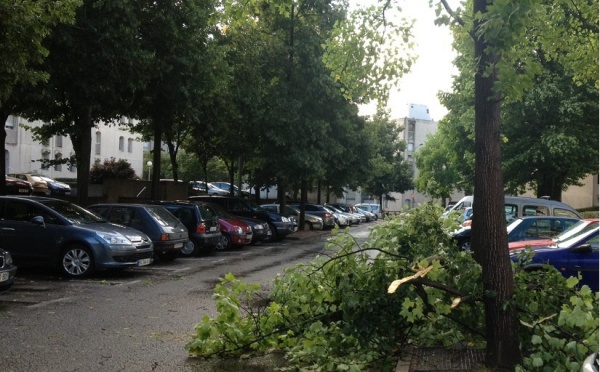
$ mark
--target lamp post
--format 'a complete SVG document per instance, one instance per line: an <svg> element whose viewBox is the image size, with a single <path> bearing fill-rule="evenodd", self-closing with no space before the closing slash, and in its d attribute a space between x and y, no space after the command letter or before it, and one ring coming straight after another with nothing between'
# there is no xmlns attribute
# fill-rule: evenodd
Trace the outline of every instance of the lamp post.
<svg viewBox="0 0 600 372"><path fill-rule="evenodd" d="M151 179L151 173L153 164L152 161L148 161L146 165L148 166L148 181L152 180Z"/></svg>

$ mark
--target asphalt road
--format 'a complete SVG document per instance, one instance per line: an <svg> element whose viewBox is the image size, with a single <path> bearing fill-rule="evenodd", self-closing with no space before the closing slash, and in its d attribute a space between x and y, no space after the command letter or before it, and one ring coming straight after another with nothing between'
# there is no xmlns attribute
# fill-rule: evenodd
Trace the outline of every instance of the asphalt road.
<svg viewBox="0 0 600 372"><path fill-rule="evenodd" d="M169 263L158 263L147 267L111 272L102 272L84 280L64 280L50 272L41 273L33 270L19 269L16 282L11 291L0 295L0 372L89 371L175 371L271 370L275 358L255 359L241 362L233 361L209 362L189 357L184 347L191 339L194 325L205 315L216 316L215 302L212 297L214 287L220 278L230 272L248 282L259 283L266 291L275 276L289 266L309 260L324 251L324 244L331 232L307 232L296 233L283 241L267 244L259 244L228 252L219 252L207 257L181 258ZM352 228L351 233L360 239L366 237L371 223Z"/></svg>

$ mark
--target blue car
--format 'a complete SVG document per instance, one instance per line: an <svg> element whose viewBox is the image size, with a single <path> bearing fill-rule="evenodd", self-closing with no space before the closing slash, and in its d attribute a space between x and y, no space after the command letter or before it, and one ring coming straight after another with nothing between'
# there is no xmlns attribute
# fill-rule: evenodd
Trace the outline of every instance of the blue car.
<svg viewBox="0 0 600 372"><path fill-rule="evenodd" d="M599 288L599 227L596 227L550 246L532 248L534 253L532 261L526 264L525 269L535 270L542 267L546 264L553 266L566 278L581 275L580 285L588 285L593 291L598 292ZM510 258L516 263L518 259L518 252L523 250L516 250L511 252Z"/></svg>

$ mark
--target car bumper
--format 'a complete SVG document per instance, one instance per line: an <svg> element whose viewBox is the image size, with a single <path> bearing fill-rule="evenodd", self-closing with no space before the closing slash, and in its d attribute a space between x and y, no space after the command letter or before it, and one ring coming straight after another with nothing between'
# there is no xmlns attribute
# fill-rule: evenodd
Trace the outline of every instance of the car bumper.
<svg viewBox="0 0 600 372"><path fill-rule="evenodd" d="M18 267L14 266L10 268L5 270L0 271L0 293L6 291L10 289L14 283L14 279L16 274L17 268Z"/></svg>
<svg viewBox="0 0 600 372"><path fill-rule="evenodd" d="M178 251L182 249L189 239L182 239L163 241L153 241L154 249L155 254L162 254L173 251Z"/></svg>
<svg viewBox="0 0 600 372"><path fill-rule="evenodd" d="M203 249L211 250L219 244L221 236L221 231L206 233L203 234L195 233L190 234L190 239L198 246Z"/></svg>
<svg viewBox="0 0 600 372"><path fill-rule="evenodd" d="M233 245L246 245L251 244L253 237L254 233L245 233L241 234L229 233L230 238Z"/></svg>
<svg viewBox="0 0 600 372"><path fill-rule="evenodd" d="M277 234L281 237L288 235L294 232L294 224L291 222L275 222L272 224L274 224L277 230Z"/></svg>

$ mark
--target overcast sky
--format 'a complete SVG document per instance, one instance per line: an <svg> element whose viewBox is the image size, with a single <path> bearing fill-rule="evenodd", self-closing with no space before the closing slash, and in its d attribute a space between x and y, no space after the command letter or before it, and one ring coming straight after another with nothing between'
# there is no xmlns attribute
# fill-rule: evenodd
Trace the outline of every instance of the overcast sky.
<svg viewBox="0 0 600 372"><path fill-rule="evenodd" d="M438 102L437 91L450 91L452 76L456 71L452 63L455 54L451 47L452 37L447 26L434 26L435 12L433 8L429 8L427 0L410 0L404 2L403 11L410 13L408 17L416 19L416 26L414 32L416 43L415 51L418 59L411 69L411 73L402 77L397 90L391 92L388 106L391 110L392 118L398 118L407 116L409 103L428 106L432 119L438 122L448 111ZM370 114L374 112L373 106L361 107L361 113ZM350 0L362 5L367 2L363 0ZM450 1L451 5L459 1Z"/></svg>

